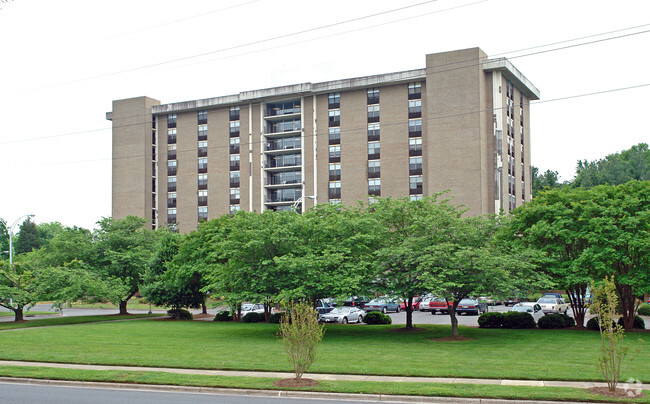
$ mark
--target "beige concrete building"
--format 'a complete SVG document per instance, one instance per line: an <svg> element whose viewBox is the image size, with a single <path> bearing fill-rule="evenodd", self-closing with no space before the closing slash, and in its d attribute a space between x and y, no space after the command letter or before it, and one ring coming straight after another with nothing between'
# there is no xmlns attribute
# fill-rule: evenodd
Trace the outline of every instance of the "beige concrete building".
<svg viewBox="0 0 650 404"><path fill-rule="evenodd" d="M113 218L135 215L151 219L154 226L175 225L182 233L195 229L199 221L241 210L255 211L309 208L315 204L330 203L351 204L377 196L407 196L416 198L447 190L454 204L465 205L470 215L508 211L531 199L529 100L539 99L539 91L506 59L490 59L478 48L426 55L426 68L318 83L307 83L243 92L233 95L167 104L145 97L114 101L112 111L106 114L113 125Z"/></svg>

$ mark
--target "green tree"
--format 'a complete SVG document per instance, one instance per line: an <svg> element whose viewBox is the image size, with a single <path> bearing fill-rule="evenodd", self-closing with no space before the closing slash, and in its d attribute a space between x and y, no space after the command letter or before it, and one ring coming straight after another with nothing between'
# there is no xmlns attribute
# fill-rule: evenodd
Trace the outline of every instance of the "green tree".
<svg viewBox="0 0 650 404"><path fill-rule="evenodd" d="M14 254L20 254L30 252L39 249L41 245L40 235L36 224L29 217L21 224L19 233L14 243Z"/></svg>
<svg viewBox="0 0 650 404"><path fill-rule="evenodd" d="M9 238L7 226L6 221L0 217L0 258L9 257L8 253L9 249Z"/></svg>
<svg viewBox="0 0 650 404"><path fill-rule="evenodd" d="M282 341L294 371L296 381L300 384L302 376L316 359L316 349L323 337L324 333L324 328L318 321L318 314L316 310L311 307L305 302L294 304L289 307L290 316L286 315L281 318L279 334L282 339Z"/></svg>
<svg viewBox="0 0 650 404"><path fill-rule="evenodd" d="M539 170L536 166L531 166L532 178L532 193L534 198L539 192L545 189L551 189L558 188L565 185L559 181L558 171L546 170L543 174L539 174Z"/></svg>
<svg viewBox="0 0 650 404"><path fill-rule="evenodd" d="M104 282L122 285L119 289L119 295L112 295L109 300L118 305L120 314L127 314L127 301L137 293L144 273L153 255L156 242L157 233L146 228L147 220L133 216L128 216L124 219L102 218L98 223L99 227L93 234L93 253L90 264L92 268Z"/></svg>
<svg viewBox="0 0 650 404"><path fill-rule="evenodd" d="M560 288L567 292L577 325L582 329L586 312L585 297L587 289L593 278L594 267L591 261L584 258L589 245L588 228L584 225L584 221L576 218L586 215L584 211L592 198L592 192L579 188L551 189L540 194L535 199L514 211L513 216L511 234L519 235L514 239L543 252L546 258L540 267L554 282L553 287Z"/></svg>
<svg viewBox="0 0 650 404"><path fill-rule="evenodd" d="M576 176L573 182L575 186L586 188L590 188L599 185L618 185L623 184L631 180L644 181L650 180L650 150L647 144L641 143L619 153L610 154L603 159L591 161L583 160L577 162Z"/></svg>

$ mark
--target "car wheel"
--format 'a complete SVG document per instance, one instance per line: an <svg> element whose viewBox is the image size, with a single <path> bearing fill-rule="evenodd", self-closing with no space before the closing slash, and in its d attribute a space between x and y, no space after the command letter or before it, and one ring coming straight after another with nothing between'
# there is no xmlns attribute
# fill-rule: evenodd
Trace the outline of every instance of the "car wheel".
<svg viewBox="0 0 650 404"><path fill-rule="evenodd" d="M363 316L359 315L361 316L358 316L358 321L356 322L361 323L363 322Z"/></svg>
<svg viewBox="0 0 650 404"><path fill-rule="evenodd" d="M388 313L387 312L387 310L385 306L381 309L381 312L384 314Z"/></svg>
<svg viewBox="0 0 650 404"><path fill-rule="evenodd" d="M342 320L342 324L348 324L348 320L347 317L344 317Z"/></svg>
<svg viewBox="0 0 650 404"><path fill-rule="evenodd" d="M401 309L400 306L397 306L396 313L399 313Z"/></svg>
<svg viewBox="0 0 650 404"><path fill-rule="evenodd" d="M433 315L437 314L436 313L436 310L432 310L431 313Z"/></svg>

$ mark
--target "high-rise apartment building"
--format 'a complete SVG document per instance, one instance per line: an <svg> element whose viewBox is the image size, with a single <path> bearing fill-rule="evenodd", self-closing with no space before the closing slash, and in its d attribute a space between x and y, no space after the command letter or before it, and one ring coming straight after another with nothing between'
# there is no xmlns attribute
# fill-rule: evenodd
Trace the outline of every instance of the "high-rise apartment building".
<svg viewBox="0 0 650 404"><path fill-rule="evenodd" d="M531 198L529 101L539 99L539 91L506 58L490 59L478 48L426 55L426 68L318 83L306 83L244 92L234 95L167 104L145 97L113 101L113 110L106 115L113 125L113 144L112 215L117 218L134 215L151 219L154 226L175 225L180 232L190 232L200 221L241 210L256 211L304 208L323 203L354 203L378 196L409 196L414 199L447 190L452 202L469 208L468 214L484 214L510 210Z"/></svg>

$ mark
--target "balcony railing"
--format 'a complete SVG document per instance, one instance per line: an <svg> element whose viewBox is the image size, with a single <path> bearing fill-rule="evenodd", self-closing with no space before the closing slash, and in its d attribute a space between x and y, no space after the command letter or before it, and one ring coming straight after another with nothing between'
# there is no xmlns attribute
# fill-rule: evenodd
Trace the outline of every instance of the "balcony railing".
<svg viewBox="0 0 650 404"><path fill-rule="evenodd" d="M267 178L266 185L283 185L296 184L300 184L302 179L298 178L288 179L284 179L276 177Z"/></svg>

